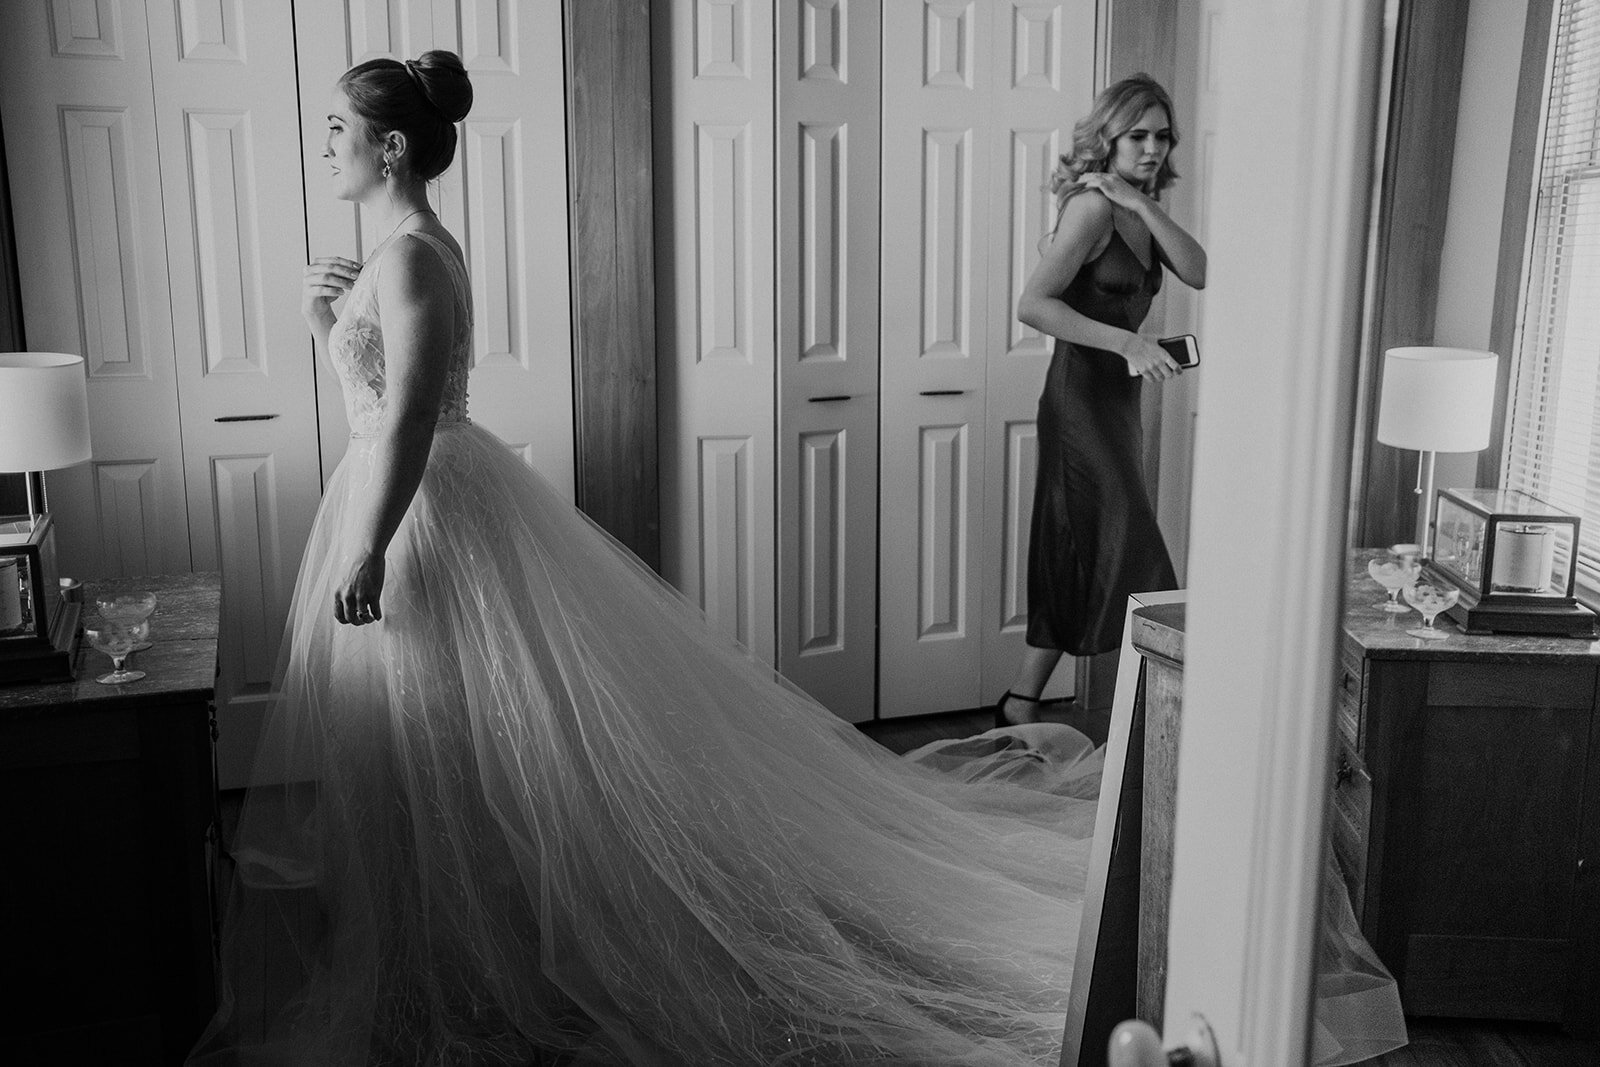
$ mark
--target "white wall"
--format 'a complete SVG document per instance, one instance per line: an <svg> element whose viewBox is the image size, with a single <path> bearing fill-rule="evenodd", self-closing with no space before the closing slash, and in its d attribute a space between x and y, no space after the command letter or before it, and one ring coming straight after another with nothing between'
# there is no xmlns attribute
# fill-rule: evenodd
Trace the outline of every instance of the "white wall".
<svg viewBox="0 0 1600 1067"><path fill-rule="evenodd" d="M1434 344L1482 350L1489 348L1506 179L1528 0L1473 0L1470 9L1434 334ZM1440 454L1435 483L1442 487L1476 485L1478 454ZM1502 360L1510 359L1511 353L1501 352Z"/></svg>

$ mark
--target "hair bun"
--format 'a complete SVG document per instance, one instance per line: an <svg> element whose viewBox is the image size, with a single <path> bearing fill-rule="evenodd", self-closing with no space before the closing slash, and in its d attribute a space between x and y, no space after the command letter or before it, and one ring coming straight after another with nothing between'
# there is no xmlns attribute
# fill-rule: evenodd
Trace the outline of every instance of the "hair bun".
<svg viewBox="0 0 1600 1067"><path fill-rule="evenodd" d="M472 84L460 59L455 53L444 50L429 50L417 59L406 64L415 74L420 89L428 101L447 121L454 123L463 120L470 111L473 101Z"/></svg>

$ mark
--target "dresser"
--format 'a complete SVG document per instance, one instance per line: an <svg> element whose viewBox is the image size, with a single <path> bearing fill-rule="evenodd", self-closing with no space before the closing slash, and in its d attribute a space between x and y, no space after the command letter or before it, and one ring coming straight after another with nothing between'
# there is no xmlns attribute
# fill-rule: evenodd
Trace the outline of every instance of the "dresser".
<svg viewBox="0 0 1600 1067"><path fill-rule="evenodd" d="M72 682L0 687L0 851L5 859L0 881L0 981L8 991L0 1016L8 1062L64 1064L160 1064L180 1062L213 1009L213 916L209 867L216 808L212 754L212 702L217 660L220 578L214 573L91 583L85 593L91 602L98 592L140 589L155 592L159 603L151 622L153 647L132 657L147 678L118 687L93 681L109 670L109 657L85 646L77 653Z"/></svg>
<svg viewBox="0 0 1600 1067"><path fill-rule="evenodd" d="M1428 643L1404 633L1421 622L1415 611L1395 616L1373 608L1388 595L1366 575L1366 563L1381 550L1357 550L1348 559L1342 643L1334 679L1336 748L1330 791L1330 841L1364 934L1399 982L1404 1009L1411 1015L1551 1021L1576 1034L1593 1034L1600 1021L1600 786L1600 643L1561 638L1464 635L1442 616L1436 623L1450 638ZM1139 1014L1160 1013L1171 858L1170 810L1181 731L1182 605L1137 610L1132 638L1143 659L1140 708L1144 721L1144 811L1141 853Z"/></svg>

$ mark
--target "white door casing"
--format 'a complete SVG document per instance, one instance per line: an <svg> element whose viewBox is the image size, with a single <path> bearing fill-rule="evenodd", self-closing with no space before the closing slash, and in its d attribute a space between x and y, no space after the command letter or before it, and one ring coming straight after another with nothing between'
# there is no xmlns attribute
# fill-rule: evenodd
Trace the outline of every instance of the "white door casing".
<svg viewBox="0 0 1600 1067"><path fill-rule="evenodd" d="M295 0L305 196L311 256L342 255L360 260L382 237L353 205L332 198L328 165L322 157L328 102L339 75L359 61L382 57L406 60L434 47L458 53L472 80L475 101L468 118L459 125L456 161L439 179L432 198L441 219L462 244L473 288L475 327L469 397L471 417L505 440L512 449L571 500L575 486L572 396L572 330L568 252L564 31L561 4L432 0L336 4ZM336 381L327 367L318 369L324 482L343 453L348 432Z"/></svg>
<svg viewBox="0 0 1600 1067"><path fill-rule="evenodd" d="M0 70L0 94L21 277L23 319L29 348L85 356L94 459L88 464L47 475L49 506L55 516L62 574L84 578L186 572L191 566L172 316L166 295L167 269L155 106L143 4L101 0L55 0L6 6L0 19L8 49Z"/></svg>
<svg viewBox="0 0 1600 1067"><path fill-rule="evenodd" d="M1211 1021L1228 1065L1304 1063L1307 1047L1325 802L1333 739L1331 708L1343 567L1363 256L1381 32L1381 0L1206 0L1205 19L1217 39L1214 181L1205 191L1211 282L1204 296L1209 351L1200 387L1190 566L1184 733L1179 760L1165 1030L1171 1036L1196 1012Z"/></svg>
<svg viewBox="0 0 1600 1067"><path fill-rule="evenodd" d="M878 489L878 278L880 17L877 5L839 0L809 0L779 6L777 30L777 390L778 668L785 676L850 722L873 718L876 657L876 556Z"/></svg>
<svg viewBox="0 0 1600 1067"><path fill-rule="evenodd" d="M655 125L657 316L663 574L703 608L712 625L768 662L775 661L774 288L773 5L749 0L688 0L653 5Z"/></svg>
<svg viewBox="0 0 1600 1067"><path fill-rule="evenodd" d="M1026 620L1026 558L1036 450L1034 419L1050 351L1049 340L1015 322L1015 303L1053 218L1045 182L1072 126L1093 99L1095 5L1077 0L927 0L920 4L885 5L884 60L879 713L886 717L972 707L991 701L1011 679L1023 649Z"/></svg>

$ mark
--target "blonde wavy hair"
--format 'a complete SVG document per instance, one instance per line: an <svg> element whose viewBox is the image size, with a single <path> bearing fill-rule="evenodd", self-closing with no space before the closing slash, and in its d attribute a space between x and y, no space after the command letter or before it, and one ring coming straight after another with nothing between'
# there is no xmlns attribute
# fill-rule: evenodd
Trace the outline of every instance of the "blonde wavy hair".
<svg viewBox="0 0 1600 1067"><path fill-rule="evenodd" d="M1171 147L1176 148L1180 138L1171 100L1164 88L1147 74L1141 72L1122 79L1109 86L1098 95L1091 111L1074 126L1070 152L1062 154L1050 178L1049 186L1059 205L1081 187L1075 184L1083 174L1108 170L1116 139L1131 130L1150 107L1159 105L1166 112L1171 133ZM1172 164L1170 150L1157 173L1149 192L1153 199L1159 199L1160 192L1179 177Z"/></svg>

